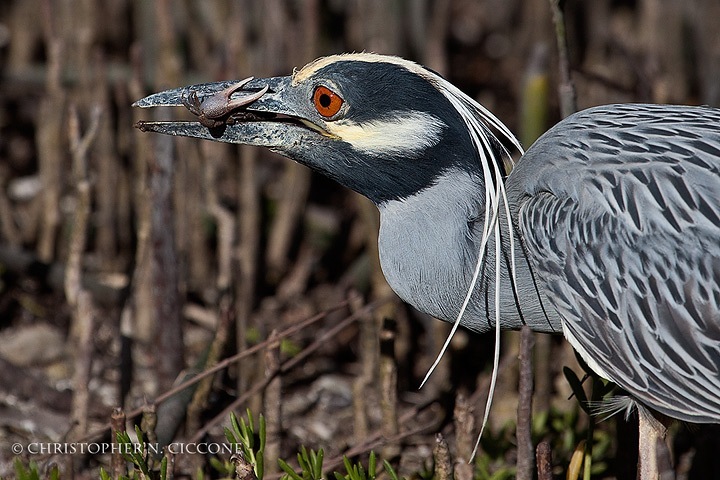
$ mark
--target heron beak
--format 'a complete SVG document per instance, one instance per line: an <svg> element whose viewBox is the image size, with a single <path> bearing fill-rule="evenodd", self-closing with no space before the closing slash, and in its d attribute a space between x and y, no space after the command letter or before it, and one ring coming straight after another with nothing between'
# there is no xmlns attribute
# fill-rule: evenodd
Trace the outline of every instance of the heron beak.
<svg viewBox="0 0 720 480"><path fill-rule="evenodd" d="M136 125L141 131L263 147L300 163L342 184L371 198L376 198L377 186L382 179L381 171L362 160L360 153L341 137L328 131L328 123L321 118L312 103L312 84L304 83L294 84L290 76L237 82L231 81L194 85L157 93L137 101L134 106L141 108L184 106L198 117L196 121L140 121Z"/></svg>
<svg viewBox="0 0 720 480"><path fill-rule="evenodd" d="M316 141L319 133L323 134L322 128L307 121L295 106L298 105L297 92L292 88L290 75L263 79L252 78L239 81L227 81L199 84L168 90L153 94L135 102L133 106L141 108L184 106L198 117L198 121L140 121L135 126L143 131L179 136L191 137L231 143L263 146L289 156L295 153L297 142Z"/></svg>

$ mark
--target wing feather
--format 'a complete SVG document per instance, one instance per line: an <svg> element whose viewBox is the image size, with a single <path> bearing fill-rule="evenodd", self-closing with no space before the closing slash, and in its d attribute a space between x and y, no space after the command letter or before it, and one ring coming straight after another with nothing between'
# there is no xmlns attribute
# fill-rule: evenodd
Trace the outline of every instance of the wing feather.
<svg viewBox="0 0 720 480"><path fill-rule="evenodd" d="M521 159L508 180L508 191L527 250L550 300L563 321L565 332L592 366L647 405L671 417L692 422L720 423L720 109L639 105L618 105L592 109L572 116L549 131Z"/></svg>

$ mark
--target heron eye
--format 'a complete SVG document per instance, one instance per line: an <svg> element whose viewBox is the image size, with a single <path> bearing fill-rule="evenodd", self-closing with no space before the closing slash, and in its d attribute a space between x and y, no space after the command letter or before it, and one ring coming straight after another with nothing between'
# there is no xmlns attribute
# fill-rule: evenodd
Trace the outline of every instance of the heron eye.
<svg viewBox="0 0 720 480"><path fill-rule="evenodd" d="M313 96L313 103L317 111L324 117L329 118L337 114L345 101L340 96L326 87L320 86L315 89Z"/></svg>

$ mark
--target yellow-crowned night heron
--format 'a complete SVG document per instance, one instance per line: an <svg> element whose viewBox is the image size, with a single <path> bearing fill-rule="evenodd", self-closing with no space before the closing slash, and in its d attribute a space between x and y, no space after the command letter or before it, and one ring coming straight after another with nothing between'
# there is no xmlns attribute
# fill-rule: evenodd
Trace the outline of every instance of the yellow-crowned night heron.
<svg viewBox="0 0 720 480"><path fill-rule="evenodd" d="M642 403L667 416L689 422L720 423L720 109L658 105L611 105L588 109L565 119L540 138L522 157L506 179L503 163L510 157L497 136L521 149L512 135L492 114L438 75L401 58L367 54L351 54L318 59L290 76L198 85L157 93L137 102L136 106L185 105L203 122L142 122L140 128L160 133L263 146L299 162L370 198L381 211L379 245L384 276L400 297L422 311L482 333L496 325L512 329L527 325L538 332L562 332L594 371L624 388Z"/></svg>

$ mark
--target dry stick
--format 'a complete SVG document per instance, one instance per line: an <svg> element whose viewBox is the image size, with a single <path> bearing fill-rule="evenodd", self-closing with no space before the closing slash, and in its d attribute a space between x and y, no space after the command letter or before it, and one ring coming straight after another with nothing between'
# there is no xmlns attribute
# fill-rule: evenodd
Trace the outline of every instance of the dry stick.
<svg viewBox="0 0 720 480"><path fill-rule="evenodd" d="M132 177L134 181L131 198L136 215L137 245L135 252L135 267L133 273L131 297L123 309L121 325L121 333L123 337L144 343L152 342L153 321L151 296L153 287L152 283L149 257L151 236L150 203L148 187L148 172L152 156L152 138L135 131L135 149L132 156L134 160ZM143 88L142 53L140 47L137 43L131 49L132 76L129 85L131 98L141 98L145 93ZM133 109L133 122L140 119L139 109ZM148 2L142 2L140 8L147 8ZM126 374L124 368L122 374Z"/></svg>
<svg viewBox="0 0 720 480"><path fill-rule="evenodd" d="M272 223L268 240L266 259L269 273L273 282L286 272L288 263L287 259L294 233L303 213L310 185L310 172L308 168L294 162L288 162L285 166L285 173L281 181L282 187L282 193L279 199L277 213Z"/></svg>
<svg viewBox="0 0 720 480"><path fill-rule="evenodd" d="M121 224L118 220L118 213L120 209L120 178L121 172L116 136L114 135L112 122L106 120L100 127L95 149L97 156L97 186L95 192L97 206L95 216L96 230L97 234L96 247L98 257L108 261L116 257L119 237L118 228ZM111 111L110 87L107 76L107 61L99 51L94 53L96 69L95 78L92 84L94 101L106 111ZM114 185L118 187L108 188Z"/></svg>
<svg viewBox="0 0 720 480"><path fill-rule="evenodd" d="M397 434L399 430L397 407L397 366L395 362L395 355L394 344L396 336L396 326L393 320L384 319L382 329L380 335L380 366L379 371L381 390L381 399L382 433L385 438L390 438ZM400 454L400 446L388 443L384 447L382 453L383 457L390 460Z"/></svg>
<svg viewBox="0 0 720 480"><path fill-rule="evenodd" d="M68 259L65 272L65 294L69 304L75 307L77 303L77 296L82 288L81 283L81 264L87 236L87 224L90 213L91 204L87 165L87 156L90 146L96 137L102 113L101 109L97 107L93 110L90 127L86 133L81 137L78 113L75 107L71 106L68 126L69 132L70 147L73 161L73 171L76 183L78 199L72 234L70 241Z"/></svg>
<svg viewBox="0 0 720 480"><path fill-rule="evenodd" d="M536 452L538 480L553 480L552 463L552 454L551 447L548 441L542 441L538 444Z"/></svg>
<svg viewBox="0 0 720 480"><path fill-rule="evenodd" d="M236 311L236 349L241 350L247 348L247 336L248 324L255 300L255 285L257 279L261 225L260 213L262 210L256 170L256 161L259 149L245 145L241 145L236 148L239 163L236 195L238 200L236 224L238 238L235 253L237 261L235 283ZM248 10L248 2L235 1L230 4L230 19L223 42L228 50L227 67L230 72L238 73L256 69L254 64L259 55L256 49L250 49L248 43L249 39L247 14ZM250 369L236 369L236 390L240 392L245 390L249 382Z"/></svg>
<svg viewBox="0 0 720 480"><path fill-rule="evenodd" d="M454 480L453 463L447 442L441 433L436 433L435 446L433 450L433 456L435 464L434 473L435 473L434 478L438 480Z"/></svg>
<svg viewBox="0 0 720 480"><path fill-rule="evenodd" d="M577 109L575 88L571 78L568 53L566 32L563 12L559 4L561 0L550 0L552 15L555 28L557 46L558 48L560 81L559 90L562 117L564 118L574 113Z"/></svg>
<svg viewBox="0 0 720 480"><path fill-rule="evenodd" d="M176 238L173 190L175 171L183 162L176 162L175 141L170 137L160 136L155 139L155 153L148 178L150 193L150 253L152 288L152 303L154 326L154 348L151 352L156 363L156 374L160 391L168 389L184 366L184 349L180 308L181 300L179 289L179 260L176 249ZM180 63L177 57L176 44L177 40L174 25L173 4L168 0L162 0L155 3L156 9L157 33L160 44L160 53L157 64L159 83L169 82L173 85L179 84L180 72ZM169 120L167 110L155 113L159 120Z"/></svg>
<svg viewBox="0 0 720 480"><path fill-rule="evenodd" d="M212 186L215 179L208 182L208 209L215 219L217 224L217 267L218 271L216 285L220 292L226 292L230 288L232 281L233 261L232 263L233 251L233 246L236 229L236 223L234 215L225 207L221 203L215 190ZM203 144L216 145L209 142L204 142ZM216 173L214 168L212 173Z"/></svg>
<svg viewBox="0 0 720 480"><path fill-rule="evenodd" d="M208 234L204 224L207 213L213 214L210 197L215 191L215 186L204 184L201 179L207 176L209 164L217 160L210 155L203 160L201 151L225 150L226 146L216 142L194 142L184 136L177 139L177 151L176 178L174 183L177 187L174 197L176 212L177 249L187 258L187 277L182 278L183 282L190 283L185 289L202 288L213 281L211 267L214 260L208 246ZM224 253L219 251L223 246L218 244L218 256ZM218 229L223 227L218 224Z"/></svg>
<svg viewBox="0 0 720 480"><path fill-rule="evenodd" d="M258 150L249 146L241 146L238 150L240 157L239 202L238 214L239 240L237 250L239 269L238 277L236 281L236 348L241 349L247 348L247 337L248 321L252 312L255 295L255 287L258 267L257 263L260 240L260 195L256 179L256 162ZM249 369L237 369L237 391L243 391L247 388L248 382Z"/></svg>
<svg viewBox="0 0 720 480"><path fill-rule="evenodd" d="M204 368L207 369L217 364L228 342L233 319L232 306L232 301L229 294L225 293L220 299L219 314L220 319L217 325L215 336L210 346L205 363ZM199 384L187 409L187 421L186 432L191 435L201 427L201 415L207 405L207 400L212 390L214 375L207 375Z"/></svg>
<svg viewBox="0 0 720 480"><path fill-rule="evenodd" d="M111 470L112 478L118 479L127 474L126 462L121 453L121 448L117 436L118 432L125 432L126 430L125 424L126 420L126 415L122 408L116 407L111 414L111 422L110 426L111 430L111 441L113 445L111 459Z"/></svg>
<svg viewBox="0 0 720 480"><path fill-rule="evenodd" d="M153 404L147 404L142 407L143 409L141 420L141 430L145 435L147 443L152 444L156 444L158 441L156 430L158 422L157 406Z"/></svg>
<svg viewBox="0 0 720 480"><path fill-rule="evenodd" d="M73 397L72 418L76 425L75 430L76 434L83 435L87 432L88 411L90 399L88 387L91 377L93 346L93 333L95 321L95 308L90 294L82 289L77 296L77 303L74 309L74 330L80 335L76 338L77 344L76 348L75 369L72 380L74 393Z"/></svg>
<svg viewBox="0 0 720 480"><path fill-rule="evenodd" d="M535 462L532 440L532 409L533 375L532 357L534 340L532 331L526 324L520 331L519 374L519 389L517 423L516 437L518 454L517 465L517 480L532 480Z"/></svg>
<svg viewBox="0 0 720 480"><path fill-rule="evenodd" d="M95 310L91 296L86 290L81 290L77 296L77 303L74 309L74 330L80 334L76 339L77 343L75 351L75 370L72 381L74 393L73 397L72 416L74 427L73 437L87 433L88 421L88 412L90 400L90 394L88 388L91 376L93 345L93 334L95 319Z"/></svg>
<svg viewBox="0 0 720 480"><path fill-rule="evenodd" d="M266 442L264 454L265 459L266 473L273 473L277 471L278 466L277 461L280 456L280 442L282 426L281 423L281 387L282 375L274 375L280 368L280 341L276 330L273 330L268 338L269 344L265 352L264 360L265 366L265 377L270 380L264 391L263 405L265 414L266 428Z"/></svg>
<svg viewBox="0 0 720 480"><path fill-rule="evenodd" d="M77 204L70 241L67 267L65 273L65 292L68 303L73 310L72 338L76 345L75 371L73 375L74 392L72 406L73 436L84 435L87 431L88 406L90 397L88 386L91 376L92 354L92 337L94 322L94 306L90 294L82 288L81 282L83 253L85 249L88 222L91 208L91 196L87 168L87 153L96 136L102 112L98 107L93 110L90 127L85 134L81 135L77 110L74 106L70 108L69 138L77 191Z"/></svg>
<svg viewBox="0 0 720 480"><path fill-rule="evenodd" d="M367 406L366 402L367 396L366 390L370 388L377 373L379 352L377 325L371 314L367 314L361 320L359 326L358 351L361 373L356 378L353 384L353 402L354 434L355 438L365 438L369 432ZM360 310L362 306L362 299L358 297L350 301L350 305L353 312Z"/></svg>
<svg viewBox="0 0 720 480"><path fill-rule="evenodd" d="M38 255L43 262L50 262L54 257L56 246L56 237L60 219L59 211L62 167L62 139L63 117L65 109L65 93L62 88L60 78L64 62L63 45L58 38L49 38L47 42L48 62L48 68L46 86L47 93L40 105L39 116L43 121L39 122L36 137L36 142L38 151L39 173L43 185L42 192L42 216L37 247Z"/></svg>
<svg viewBox="0 0 720 480"><path fill-rule="evenodd" d="M459 392L456 397L455 407L453 417L456 440L456 458L454 471L456 480L472 480L474 467L470 462L475 441L474 435L475 421L473 414L473 404L469 402L465 392Z"/></svg>
<svg viewBox="0 0 720 480"><path fill-rule="evenodd" d="M158 385L162 391L168 389L184 366L182 332L180 306L178 259L175 244L172 191L174 163L174 146L172 137L156 137L155 159L149 175L151 219L151 251L152 305L155 324L153 354L155 359Z"/></svg>
<svg viewBox="0 0 720 480"><path fill-rule="evenodd" d="M16 222L11 202L6 194L7 190L7 185L8 167L5 165L0 165L0 237L11 247L19 247L22 243L23 237L20 229Z"/></svg>

